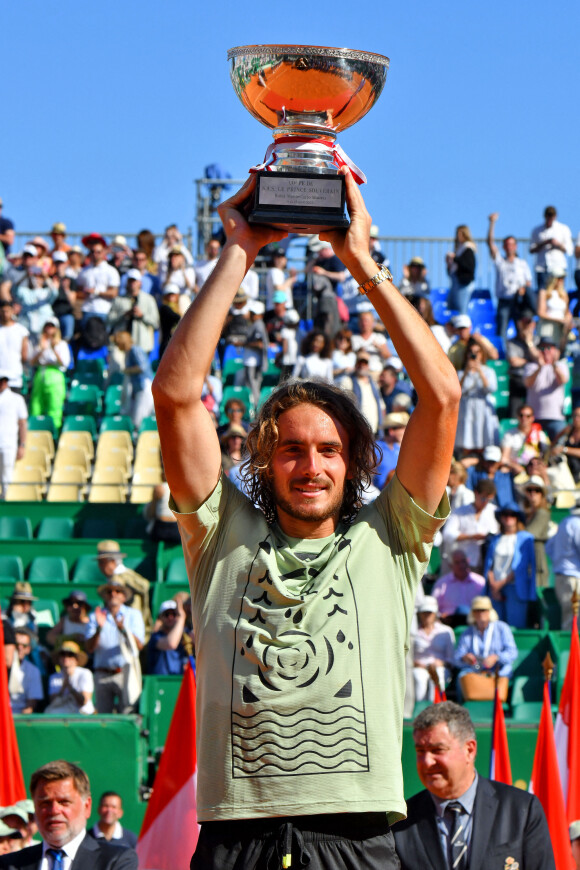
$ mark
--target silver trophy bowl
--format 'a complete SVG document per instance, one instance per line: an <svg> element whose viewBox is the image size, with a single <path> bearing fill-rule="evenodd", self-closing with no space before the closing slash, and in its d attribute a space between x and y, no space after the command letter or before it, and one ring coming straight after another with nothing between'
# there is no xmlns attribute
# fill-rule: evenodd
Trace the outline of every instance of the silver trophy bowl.
<svg viewBox="0 0 580 870"><path fill-rule="evenodd" d="M367 114L383 91L390 59L379 54L349 49L303 45L252 45L232 48L228 51L232 84L240 100L253 117L273 130L274 139L323 140L333 145L337 133L351 126ZM276 157L271 167L276 172L305 171L326 174L337 174L338 168L331 155L303 150L293 151L291 141L276 147Z"/></svg>

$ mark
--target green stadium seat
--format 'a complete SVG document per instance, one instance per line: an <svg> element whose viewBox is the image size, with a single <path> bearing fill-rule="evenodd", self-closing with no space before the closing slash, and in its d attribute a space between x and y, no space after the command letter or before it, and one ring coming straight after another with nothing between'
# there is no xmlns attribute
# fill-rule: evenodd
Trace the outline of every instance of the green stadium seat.
<svg viewBox="0 0 580 870"><path fill-rule="evenodd" d="M81 359L76 362L74 373L80 380L84 375L88 374L99 375L104 379L105 363L103 359Z"/></svg>
<svg viewBox="0 0 580 870"><path fill-rule="evenodd" d="M99 584L104 581L103 575L100 571L95 556L87 554L82 554L78 559L74 567L72 578L73 584Z"/></svg>
<svg viewBox="0 0 580 870"><path fill-rule="evenodd" d="M24 571L22 558L18 555L2 554L0 556L0 576L5 579L11 577L13 581L24 580Z"/></svg>
<svg viewBox="0 0 580 870"><path fill-rule="evenodd" d="M169 585L187 585L188 581L184 556L182 555L172 559L167 568L166 575L166 583Z"/></svg>
<svg viewBox="0 0 580 870"><path fill-rule="evenodd" d="M507 360L488 360L486 365L494 369L499 380L500 376L507 376L509 373L509 364Z"/></svg>
<svg viewBox="0 0 580 870"><path fill-rule="evenodd" d="M246 386L225 386L223 392L223 396L221 406L222 414L226 404L229 399L234 398L240 399L244 404L246 406L247 412L244 419L248 419L253 409L253 402L250 389Z"/></svg>
<svg viewBox="0 0 580 870"><path fill-rule="evenodd" d="M158 428L156 418L153 414L152 416L143 417L139 430L139 434L145 431L157 431Z"/></svg>
<svg viewBox="0 0 580 870"><path fill-rule="evenodd" d="M223 386L233 386L235 382L236 373L243 369L243 359L241 356L224 361L222 371Z"/></svg>
<svg viewBox="0 0 580 870"><path fill-rule="evenodd" d="M132 435L133 429L133 424L130 416L126 415L119 415L105 416L102 421L99 431L101 433L108 431L126 431Z"/></svg>
<svg viewBox="0 0 580 870"><path fill-rule="evenodd" d="M470 715L474 723L490 723L493 719L494 701L465 701L463 705Z"/></svg>
<svg viewBox="0 0 580 870"><path fill-rule="evenodd" d="M112 416L119 415L121 410L123 388L121 384L114 384L107 387L104 398L104 414L107 416Z"/></svg>
<svg viewBox="0 0 580 870"><path fill-rule="evenodd" d="M75 431L86 431L90 433L93 439L95 439L97 434L95 419L93 416L80 414L76 414L72 415L64 416L63 423L62 432Z"/></svg>
<svg viewBox="0 0 580 870"><path fill-rule="evenodd" d="M32 539L32 525L29 517L15 516L0 516L0 540L13 539L21 539L28 540Z"/></svg>
<svg viewBox="0 0 580 870"><path fill-rule="evenodd" d="M500 420L499 431L500 441L509 429L517 428L518 423L517 419L513 418L505 418Z"/></svg>
<svg viewBox="0 0 580 870"><path fill-rule="evenodd" d="M275 389L275 386L262 386L260 391L258 403L258 411L262 406L267 400Z"/></svg>
<svg viewBox="0 0 580 870"><path fill-rule="evenodd" d="M95 385L90 385L80 384L70 388L65 404L65 415L95 415L100 413L102 402L102 390Z"/></svg>
<svg viewBox="0 0 580 870"><path fill-rule="evenodd" d="M45 415L38 415L34 416L29 416L28 421L28 430L34 430L47 431L51 432L54 438L56 435L56 429L52 417Z"/></svg>
<svg viewBox="0 0 580 870"><path fill-rule="evenodd" d="M521 723L537 725L539 724L543 703L542 701L530 701L526 702L521 702L512 707L511 717L512 721Z"/></svg>
<svg viewBox="0 0 580 870"><path fill-rule="evenodd" d="M182 676L161 676L149 675L144 678L143 692L139 704L139 711L149 732L149 747L152 755L158 756L163 749L182 681Z"/></svg>
<svg viewBox="0 0 580 870"><path fill-rule="evenodd" d="M56 600L45 598L39 598L34 604L34 609L37 613L37 617L36 621L39 626L53 627L58 622L59 616L59 606Z"/></svg>
<svg viewBox="0 0 580 870"><path fill-rule="evenodd" d="M55 556L37 556L32 559L28 572L28 579L33 585L36 583L57 583L59 582L68 583L69 579L68 565L66 561L63 557Z"/></svg>
<svg viewBox="0 0 580 870"><path fill-rule="evenodd" d="M74 520L69 517L44 517L39 524L37 535L37 540L52 540L69 539L74 537Z"/></svg>
<svg viewBox="0 0 580 870"><path fill-rule="evenodd" d="M543 694L543 685L544 681L543 672L539 671L538 673L527 676L518 676L513 678L512 685L511 704L512 708L525 702L542 702Z"/></svg>

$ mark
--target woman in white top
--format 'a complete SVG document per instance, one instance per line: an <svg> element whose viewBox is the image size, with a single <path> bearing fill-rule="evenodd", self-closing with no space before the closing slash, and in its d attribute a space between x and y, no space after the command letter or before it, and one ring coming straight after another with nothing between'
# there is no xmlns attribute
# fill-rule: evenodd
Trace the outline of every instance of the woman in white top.
<svg viewBox="0 0 580 870"><path fill-rule="evenodd" d="M293 375L301 379L320 378L332 383L334 379L330 342L325 333L319 330L313 330L305 336L301 346L301 353L296 362Z"/></svg>
<svg viewBox="0 0 580 870"><path fill-rule="evenodd" d="M539 291L538 302L538 315L540 319L537 331L540 338L550 338L558 343L564 349L572 323L572 315L569 309L569 298L564 285L564 277L553 277L546 287Z"/></svg>
<svg viewBox="0 0 580 870"><path fill-rule="evenodd" d="M420 295L410 297L410 301L430 328L437 341L447 354L451 345L451 337L447 331L446 327L438 323L435 318L431 302L426 296Z"/></svg>
<svg viewBox="0 0 580 870"><path fill-rule="evenodd" d="M196 283L195 272L192 266L186 264L182 247L176 246L170 250L167 262L160 263L159 268L159 276L162 289L168 284L176 285L179 289L181 294L185 294L190 300L194 297Z"/></svg>
<svg viewBox="0 0 580 870"><path fill-rule="evenodd" d="M66 384L64 372L68 369L71 361L71 356L68 344L62 340L59 322L55 317L45 321L38 343L32 347L29 363L36 369L34 376L29 410L30 416L45 415L51 416L56 429L60 429L66 392Z"/></svg>
<svg viewBox="0 0 580 870"><path fill-rule="evenodd" d="M351 340L352 336L352 331L347 328L342 328L336 334L334 340L335 348L332 353L333 371L336 383L345 375L350 375L355 371L356 358L356 354L353 349Z"/></svg>
<svg viewBox="0 0 580 870"><path fill-rule="evenodd" d="M95 713L95 709L92 699L94 688L94 681L92 672L84 667L88 659L87 655L74 641L65 641L53 657L58 664L60 670L50 676L48 689L50 701L44 713L49 715L78 714L90 715Z"/></svg>
<svg viewBox="0 0 580 870"><path fill-rule="evenodd" d="M437 601L431 596L425 596L418 609L418 619L419 627L414 638L413 657L413 672L415 691L415 701L434 700L435 690L435 684L428 669L434 668L439 681L439 687L442 691L451 676L445 665L452 665L454 657L454 633L450 627L442 624L438 619L438 608Z"/></svg>

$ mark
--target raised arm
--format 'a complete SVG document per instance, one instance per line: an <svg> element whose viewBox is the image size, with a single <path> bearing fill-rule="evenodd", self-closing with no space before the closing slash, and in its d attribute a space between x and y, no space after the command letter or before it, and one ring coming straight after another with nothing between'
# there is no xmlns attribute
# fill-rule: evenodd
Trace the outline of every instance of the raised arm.
<svg viewBox="0 0 580 870"><path fill-rule="evenodd" d="M218 263L179 324L163 356L153 383L153 392L166 477L178 508L182 512L190 512L197 509L207 498L217 484L221 468L219 443L212 420L201 400L205 376L210 367L228 311L244 277L260 249L267 244L285 238L286 232L262 226L250 226L246 221L244 211L255 187L253 175L236 194L218 208L227 239Z"/></svg>
<svg viewBox="0 0 580 870"><path fill-rule="evenodd" d="M397 476L407 491L423 509L432 512L437 508L447 484L454 443L458 409L461 393L456 372L426 323L412 306L390 281L384 281L368 292L368 298L375 308L385 326L417 392L418 402L407 427L401 447L397 468ZM378 266L369 254L368 243L371 221L360 191L346 166L342 171L346 179L347 201L351 223L349 231L333 231L319 234L321 239L330 241L336 254L360 285L377 274Z"/></svg>
<svg viewBox="0 0 580 870"><path fill-rule="evenodd" d="M499 214L496 212L489 215L489 222L487 238L487 243L492 259L495 259L498 253L498 249L495 243L494 238L494 230Z"/></svg>

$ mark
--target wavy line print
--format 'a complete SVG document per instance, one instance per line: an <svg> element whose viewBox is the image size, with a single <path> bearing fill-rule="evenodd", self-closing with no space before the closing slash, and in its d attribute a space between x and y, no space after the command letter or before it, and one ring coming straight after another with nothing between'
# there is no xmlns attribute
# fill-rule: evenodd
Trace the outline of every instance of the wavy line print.
<svg viewBox="0 0 580 870"><path fill-rule="evenodd" d="M328 716L340 711L351 710L364 716L364 710L353 705L340 705L333 709L326 711L311 707L297 708L299 709L286 713L270 708L258 711L252 714L244 715L235 710L232 711L233 715L243 716L244 719L249 720L261 715L268 713L283 718L289 718L292 716L299 715L310 712L323 716Z"/></svg>
<svg viewBox="0 0 580 870"><path fill-rule="evenodd" d="M356 740L353 736L347 735L327 746L326 744L313 738L306 738L288 745L281 745L272 740L267 740L255 746L249 741L244 742L240 740L234 740L233 744L234 746L250 753L254 753L267 746L272 745L278 749L285 750L289 748L294 750L306 743L312 743L316 745L320 745L326 748L334 747L340 744L348 741L364 748L367 743ZM329 737L334 735L324 735Z"/></svg>
<svg viewBox="0 0 580 870"><path fill-rule="evenodd" d="M305 734L311 732L325 738L334 736L349 730L358 735L364 735L364 730L361 730L353 725L349 725L345 726L341 723L335 723L340 724L340 728L338 730L331 732L324 732L322 733L314 727L305 729L300 733ZM257 740L263 737L272 735L276 738L286 740L286 736L273 731L265 730L257 733L251 738L247 738L242 734L234 732L233 736L240 740L247 739Z"/></svg>
<svg viewBox="0 0 580 870"><path fill-rule="evenodd" d="M361 763L354 759L346 759L334 765L323 765L316 761L307 760L293 768L286 769L279 765L271 763L264 766L274 768L281 771L286 774L295 772L308 765L317 767L323 770L336 770L341 767L345 767L350 765L354 765L362 770L368 770L368 763ZM234 769L246 774L251 773L256 773L256 770L247 770L240 766L234 764ZM257 768L260 770L264 768Z"/></svg>
<svg viewBox="0 0 580 870"><path fill-rule="evenodd" d="M366 753L358 751L352 748L344 748L340 751L329 755L312 749L305 752L300 752L293 756L285 754L282 756L274 752L266 752L255 758L248 758L243 755L237 754L233 751L233 758L251 765L259 763L263 766L272 763L271 761L264 762L264 759L269 758L276 759L285 764L293 762L300 758L304 759L310 756L329 760L329 759L341 757L346 761L356 761L358 757L366 759Z"/></svg>
<svg viewBox="0 0 580 870"><path fill-rule="evenodd" d="M275 714L272 719L266 719L262 720L258 723L246 724L243 721L239 722L232 721L232 726L245 730L253 730L264 725L269 726L276 726L279 730L293 729L298 725L302 728L306 722L312 722L318 727L329 727L349 720L358 723L364 723L364 718L361 710L359 716L348 714L337 718L332 721L319 720L314 717L307 717L297 722L288 723L278 722Z"/></svg>

